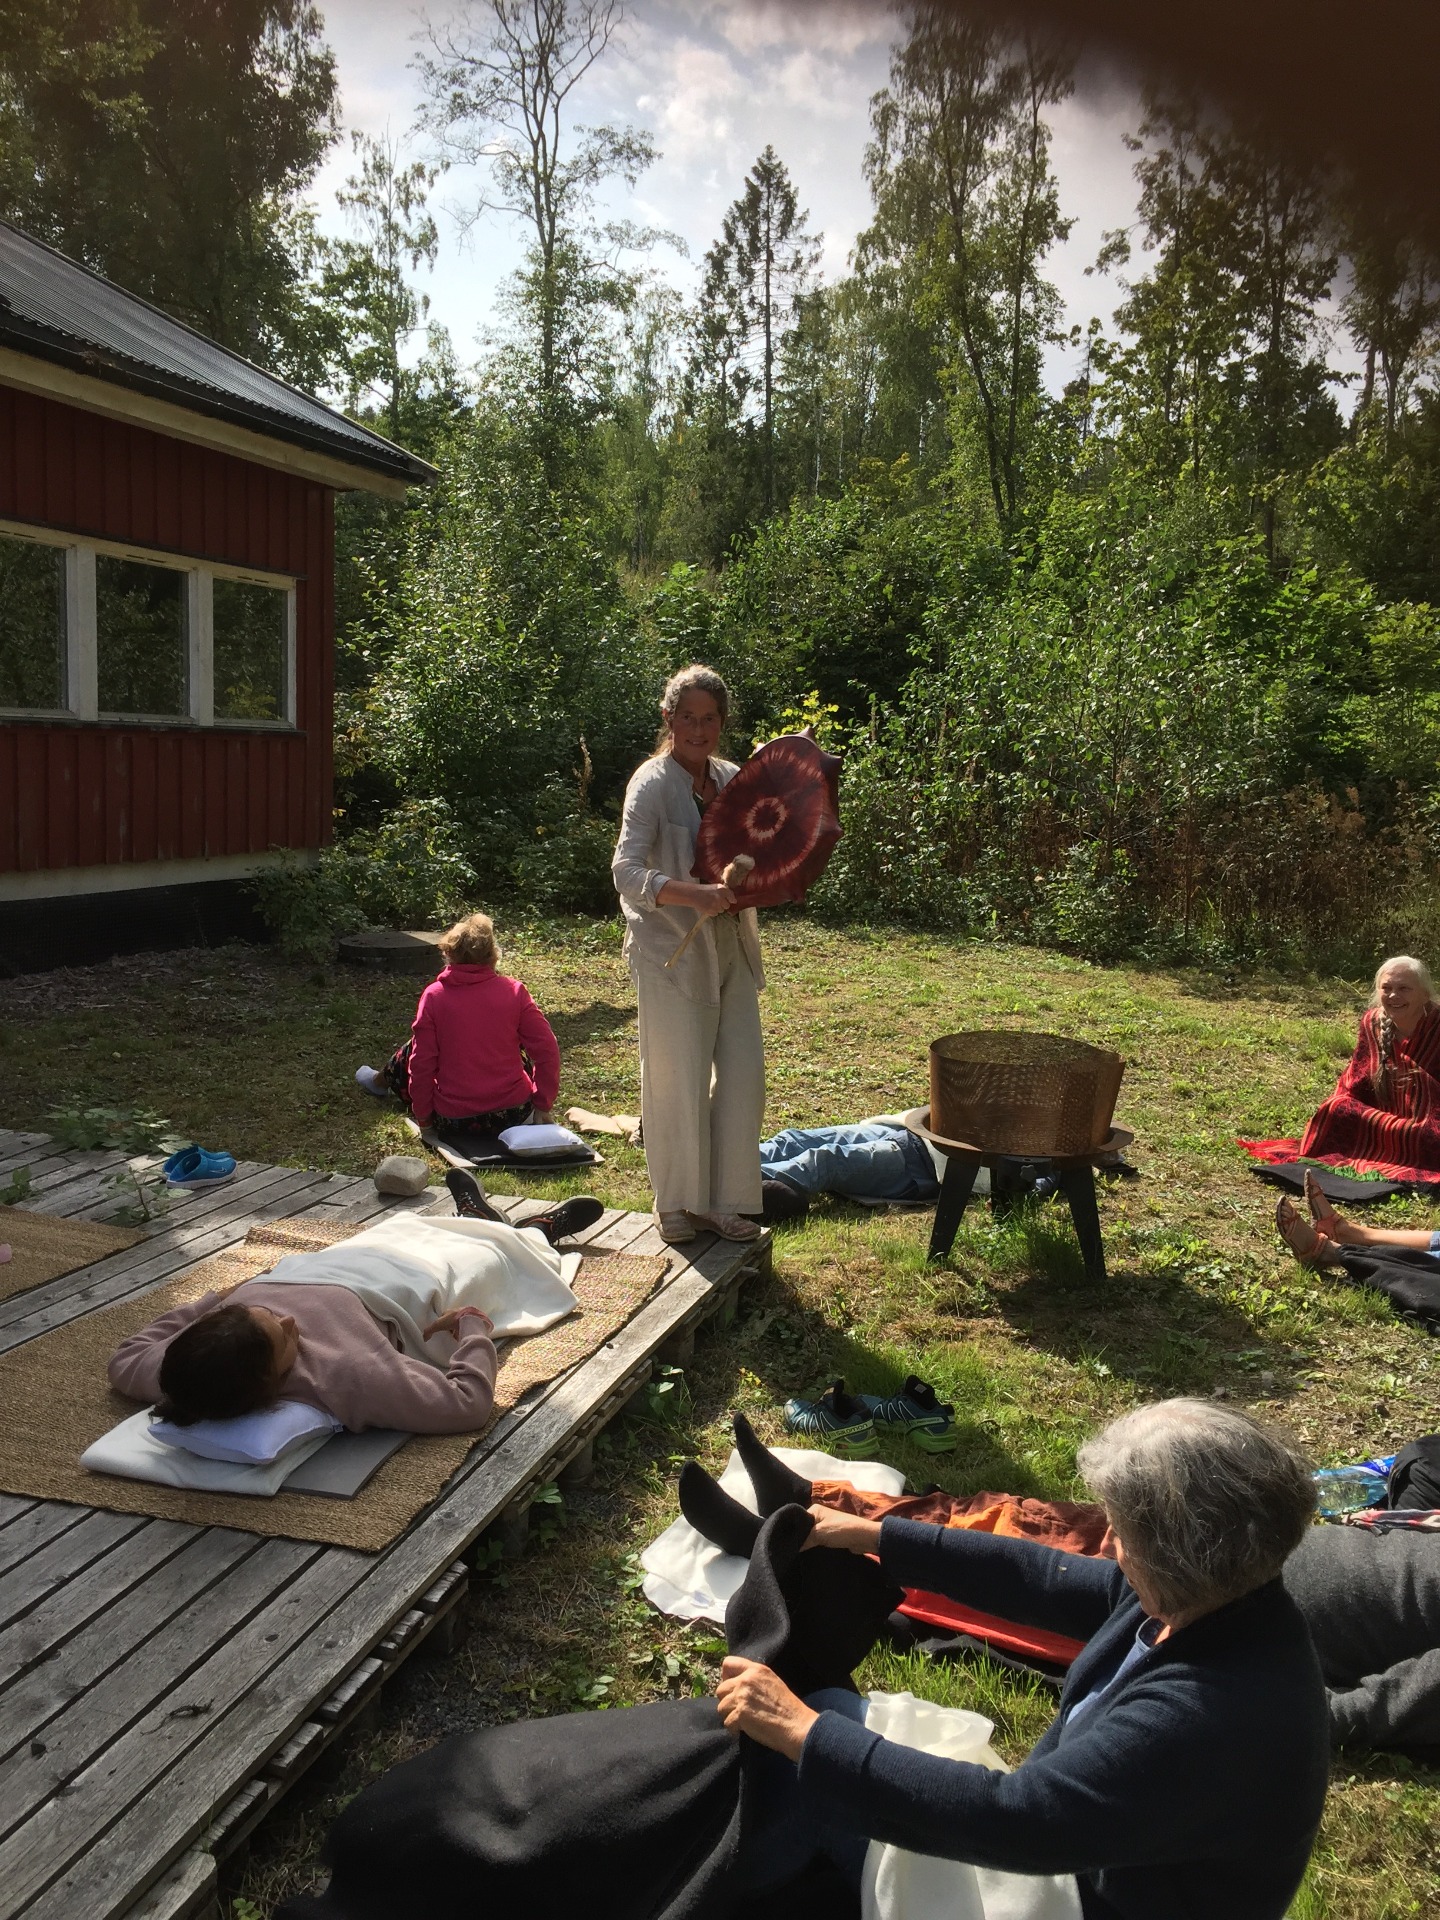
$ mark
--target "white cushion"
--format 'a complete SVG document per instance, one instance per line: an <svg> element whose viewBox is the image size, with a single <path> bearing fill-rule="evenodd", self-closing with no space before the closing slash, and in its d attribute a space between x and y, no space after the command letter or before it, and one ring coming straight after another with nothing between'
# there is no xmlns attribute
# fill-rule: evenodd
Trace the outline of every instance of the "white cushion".
<svg viewBox="0 0 1440 1920"><path fill-rule="evenodd" d="M331 1438L329 1431L316 1432L285 1457L265 1465L250 1465L207 1459L173 1446L168 1446L152 1437L150 1410L143 1410L121 1422L84 1451L79 1463L89 1471L201 1491L270 1497L279 1491L287 1475Z"/></svg>
<svg viewBox="0 0 1440 1920"><path fill-rule="evenodd" d="M499 1141L508 1151L519 1156L530 1154L549 1154L565 1148L584 1146L579 1136L566 1127L554 1124L534 1124L508 1128L499 1134Z"/></svg>
<svg viewBox="0 0 1440 1920"><path fill-rule="evenodd" d="M341 1423L324 1410L300 1401L282 1399L270 1407L236 1418L203 1420L184 1426L160 1419L151 1423L151 1435L161 1443L207 1459L247 1465L264 1465L287 1457L317 1431L330 1435L341 1430Z"/></svg>

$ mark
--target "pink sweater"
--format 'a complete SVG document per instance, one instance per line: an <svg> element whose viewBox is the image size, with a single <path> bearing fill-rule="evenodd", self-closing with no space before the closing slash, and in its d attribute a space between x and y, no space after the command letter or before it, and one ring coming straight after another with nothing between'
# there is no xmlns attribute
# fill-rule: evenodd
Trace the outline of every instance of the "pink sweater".
<svg viewBox="0 0 1440 1920"><path fill-rule="evenodd" d="M535 1103L543 1111L552 1107L559 1090L559 1047L549 1023L520 982L497 973L492 966L448 965L421 995L412 1029L413 1044L409 1068L409 1097L414 1118L423 1125L436 1114L457 1118ZM534 1077L527 1073L520 1057L522 1046L534 1063Z"/></svg>
<svg viewBox="0 0 1440 1920"><path fill-rule="evenodd" d="M232 1290L224 1304L264 1307L295 1319L300 1336L297 1358L283 1381L282 1396L325 1409L352 1431L373 1427L416 1433L462 1433L482 1429L490 1415L498 1357L485 1320L467 1315L460 1324L464 1332L445 1371L397 1351L383 1327L354 1295L341 1286L269 1283L262 1277ZM152 1403L159 1399L159 1368L168 1343L181 1330L222 1302L211 1292L195 1302L173 1308L123 1342L108 1364L110 1384L131 1399Z"/></svg>

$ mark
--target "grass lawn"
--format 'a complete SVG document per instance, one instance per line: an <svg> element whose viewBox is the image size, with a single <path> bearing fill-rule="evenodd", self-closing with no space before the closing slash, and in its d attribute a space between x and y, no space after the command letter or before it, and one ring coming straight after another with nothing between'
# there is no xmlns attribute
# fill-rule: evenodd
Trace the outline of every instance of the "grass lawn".
<svg viewBox="0 0 1440 1920"><path fill-rule="evenodd" d="M982 1024L1042 1027L1115 1046L1128 1061L1118 1118L1135 1129L1138 1179L1108 1187L1100 1203L1112 1278L1102 1289L1085 1282L1064 1214L1052 1207L998 1226L972 1208L947 1269L925 1268L929 1217L825 1204L778 1239L774 1281L745 1301L738 1324L607 1437L591 1487L544 1506L527 1553L476 1578L465 1650L403 1675L384 1702L380 1729L353 1744L342 1772L277 1817L229 1885L233 1920L256 1920L309 1875L316 1840L338 1806L373 1773L445 1732L517 1716L710 1688L719 1656L716 1640L655 1617L638 1595L635 1555L674 1513L674 1477L685 1457L724 1462L727 1411L743 1407L772 1441L781 1439L777 1404L843 1374L852 1389L887 1390L917 1370L957 1405L959 1447L938 1460L887 1440L881 1449L917 1481L1075 1497L1075 1446L1092 1426L1141 1399L1216 1391L1281 1421L1323 1465L1390 1450L1439 1425L1440 1348L1374 1297L1298 1269L1277 1245L1270 1217L1274 1194L1249 1175L1232 1136L1297 1132L1348 1056L1365 989L1355 981L1237 982L1160 970L1101 968L1042 951L959 943L882 930L839 932L775 914L766 925L769 1127L844 1121L925 1101L927 1042L937 1034ZM0 982L0 1053L16 1063L0 1121L39 1128L57 1102L158 1109L188 1138L250 1158L366 1174L384 1152L413 1145L392 1111L358 1093L350 1076L403 1038L419 982L288 964L262 952L233 948ZM1337 1762L1324 1832L1293 1914L1343 1920L1440 1913L1440 1773L1397 1758ZM562 1106L636 1110L634 1003L615 923L569 922L511 931L505 960L551 1016L563 1050ZM1013 1760L1047 1723L1051 1697L998 1673L883 1656L867 1678L990 1713ZM642 1155L606 1140L606 1163L584 1184L614 1206L648 1206ZM1395 1223L1433 1224L1423 1205L1390 1202ZM543 1195L579 1190L574 1179L530 1186Z"/></svg>

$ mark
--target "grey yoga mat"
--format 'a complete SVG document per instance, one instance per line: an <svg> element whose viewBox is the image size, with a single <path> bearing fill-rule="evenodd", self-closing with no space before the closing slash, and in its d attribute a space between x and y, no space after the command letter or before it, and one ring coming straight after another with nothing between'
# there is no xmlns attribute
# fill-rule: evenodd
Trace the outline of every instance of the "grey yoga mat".
<svg viewBox="0 0 1440 1920"><path fill-rule="evenodd" d="M301 1492L344 1499L353 1498L375 1474L383 1463L401 1448L412 1436L402 1431L375 1429L354 1433L345 1431L335 1435L284 1479L283 1485L285 1492Z"/></svg>

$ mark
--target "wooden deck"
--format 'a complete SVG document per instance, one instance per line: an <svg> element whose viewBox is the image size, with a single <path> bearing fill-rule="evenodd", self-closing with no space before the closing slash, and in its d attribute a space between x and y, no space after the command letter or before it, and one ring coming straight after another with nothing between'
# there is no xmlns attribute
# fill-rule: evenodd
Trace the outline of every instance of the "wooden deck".
<svg viewBox="0 0 1440 1920"><path fill-rule="evenodd" d="M584 1475L590 1440L646 1381L657 1358L684 1361L699 1322L732 1306L740 1284L769 1260L768 1237L750 1247L704 1240L685 1250L663 1249L648 1216L609 1212L582 1240L638 1253L671 1252L673 1266L659 1290L611 1343L498 1421L437 1502L380 1555L0 1495L0 1920L205 1920L216 1911L216 1868L428 1637L446 1637L467 1584L465 1557L488 1528L518 1536L533 1492L566 1470ZM0 1303L0 1353L91 1310L157 1285L240 1239L254 1223L292 1216L363 1222L389 1207L452 1209L443 1187L408 1201L383 1200L368 1180L242 1162L232 1184L180 1199L136 1247ZM117 1204L100 1180L122 1156L58 1149L42 1135L0 1131L0 1185L16 1167L33 1170L27 1208L94 1219ZM542 1203L496 1201L519 1222Z"/></svg>

